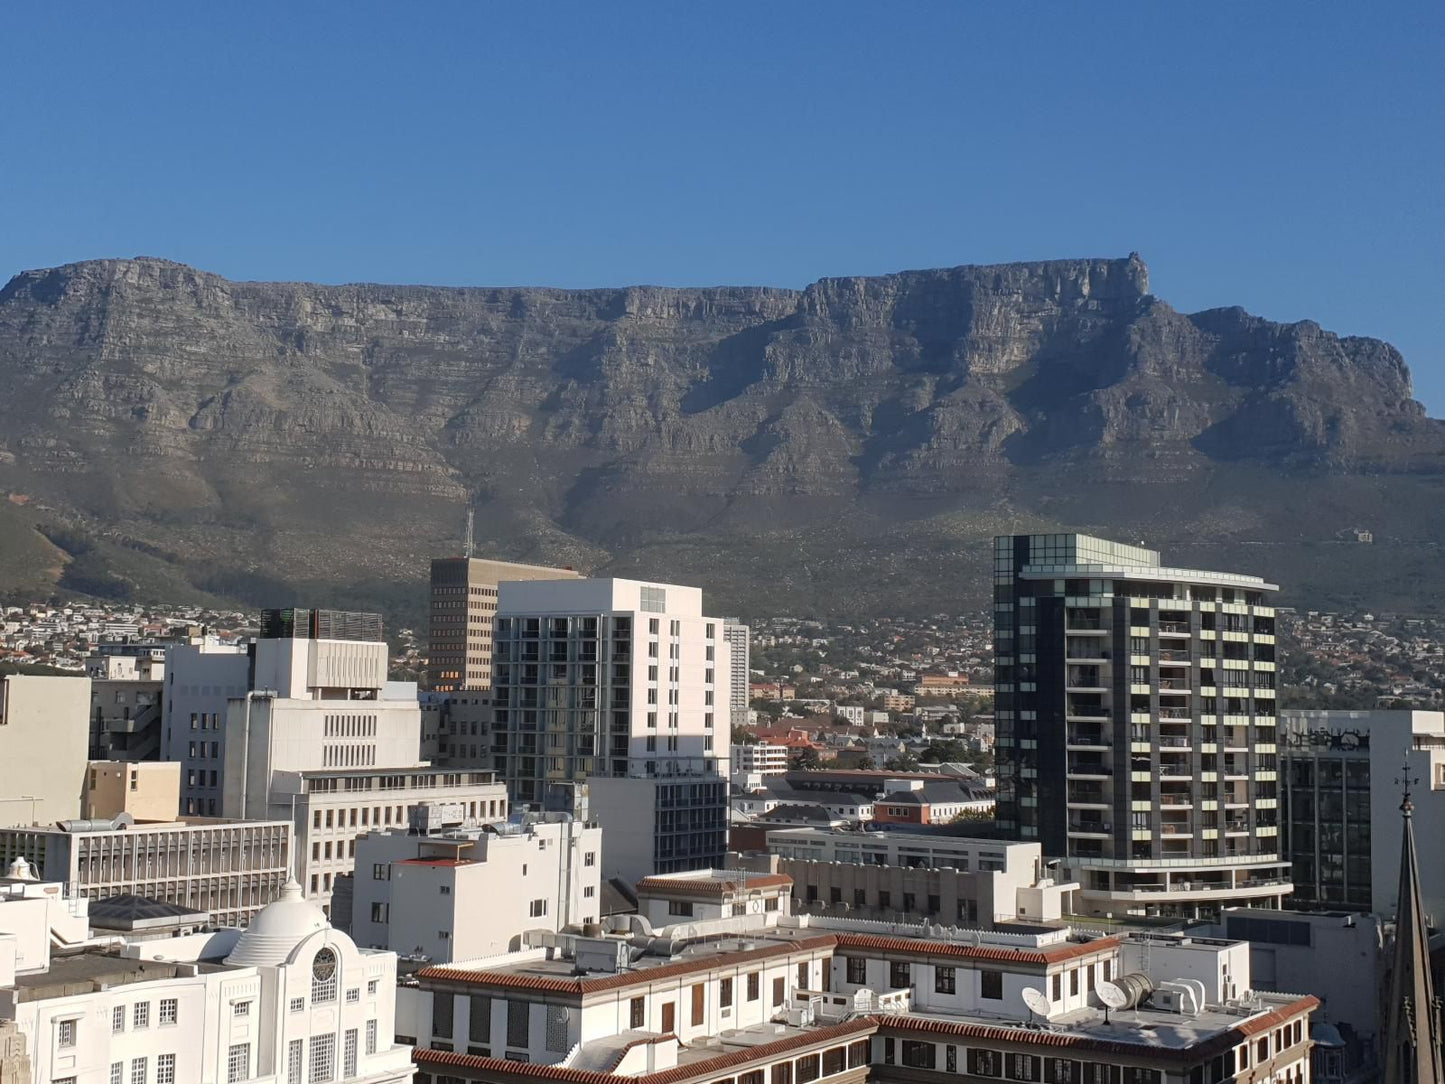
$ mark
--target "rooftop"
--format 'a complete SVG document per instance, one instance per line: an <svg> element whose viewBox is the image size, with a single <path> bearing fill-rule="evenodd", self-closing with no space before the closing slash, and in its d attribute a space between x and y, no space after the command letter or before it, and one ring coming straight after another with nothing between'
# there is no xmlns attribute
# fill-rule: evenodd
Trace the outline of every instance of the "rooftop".
<svg viewBox="0 0 1445 1084"><path fill-rule="evenodd" d="M1312 996L1256 993L1250 1002L1231 1008L1213 1007L1192 1016L1146 1008L1113 1011L1107 1024L1102 1008L1087 1008L1052 1016L1045 1022L1013 1021L966 1013L948 1014L917 1012L881 1021L884 1028L901 1027L915 1033L920 1031L980 1038L1009 1039L1026 1034L1030 1043L1058 1047L1078 1046L1136 1055L1142 1050L1189 1052L1195 1059L1202 1053L1201 1045L1217 1041L1221 1051L1240 1042L1240 1034L1227 1035L1233 1028L1247 1036L1270 1030L1304 1007L1318 1007L1319 1001Z"/></svg>
<svg viewBox="0 0 1445 1084"><path fill-rule="evenodd" d="M709 869L648 876L637 883L638 894L683 893L694 895L724 895L747 890L778 887L791 888L794 879L784 874L751 873L745 870L730 869L724 870Z"/></svg>
<svg viewBox="0 0 1445 1084"><path fill-rule="evenodd" d="M92 992L102 988L165 980L224 970L223 966L216 964L137 960L99 951L86 951L75 955L53 956L46 972L17 976L15 980L19 1001L28 1002Z"/></svg>

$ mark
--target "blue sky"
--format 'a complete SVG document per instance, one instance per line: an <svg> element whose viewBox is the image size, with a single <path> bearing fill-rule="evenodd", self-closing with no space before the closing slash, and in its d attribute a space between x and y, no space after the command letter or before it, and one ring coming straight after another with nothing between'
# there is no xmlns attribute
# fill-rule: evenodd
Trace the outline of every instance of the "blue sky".
<svg viewBox="0 0 1445 1084"><path fill-rule="evenodd" d="M1445 9L1438 1L1374 6L1285 2L1192 4L871 3L389 3L188 4L11 4L0 37L6 103L0 113L0 280L17 270L100 256L159 254L237 278L554 285L765 283L798 287L820 276L1045 257L1145 255L1156 292L1184 311L1234 303L1277 320L1311 318L1339 332L1384 336L1403 350L1431 413L1445 416Z"/></svg>

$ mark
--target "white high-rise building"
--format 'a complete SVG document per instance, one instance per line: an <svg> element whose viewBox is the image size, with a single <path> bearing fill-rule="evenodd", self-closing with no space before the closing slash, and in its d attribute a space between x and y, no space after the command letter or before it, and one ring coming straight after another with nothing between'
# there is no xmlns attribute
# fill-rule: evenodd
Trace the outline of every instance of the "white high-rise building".
<svg viewBox="0 0 1445 1084"><path fill-rule="evenodd" d="M516 802L539 801L548 782L589 780L592 811L605 828L615 828L604 850L604 875L638 879L646 874L720 863L725 850L731 697L731 655L720 618L704 616L700 589L619 579L502 582L494 640L494 749L500 771Z"/></svg>
<svg viewBox="0 0 1445 1084"><path fill-rule="evenodd" d="M162 709L161 759L181 763L180 815L222 816L222 788L224 772L223 728L229 699L246 696L251 689L251 661L245 647L211 642L175 646L166 651Z"/></svg>
<svg viewBox="0 0 1445 1084"><path fill-rule="evenodd" d="M733 618L724 618L724 638L731 649L730 682L732 693L730 719L731 727L744 727L748 724L750 673L750 627Z"/></svg>

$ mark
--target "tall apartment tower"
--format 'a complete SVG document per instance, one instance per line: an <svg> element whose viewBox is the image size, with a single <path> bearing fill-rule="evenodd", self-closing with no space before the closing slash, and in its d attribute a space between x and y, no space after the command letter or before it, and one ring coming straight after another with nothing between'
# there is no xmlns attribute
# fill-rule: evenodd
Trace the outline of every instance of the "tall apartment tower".
<svg viewBox="0 0 1445 1084"><path fill-rule="evenodd" d="M742 727L748 724L749 702L748 691L750 683L750 627L733 618L723 618L723 635L731 650L731 727Z"/></svg>
<svg viewBox="0 0 1445 1084"><path fill-rule="evenodd" d="M516 802L540 802L548 783L588 780L592 812L604 827L604 873L636 879L651 873L721 864L725 851L731 689L729 645L723 635L723 620L703 615L700 589L616 579L503 582L496 622L493 747L496 765Z"/></svg>
<svg viewBox="0 0 1445 1084"><path fill-rule="evenodd" d="M1037 840L1081 885L1081 906L1091 914L1197 916L1231 905L1279 906L1291 888L1278 837L1274 611L1266 602L1276 587L1254 576L1164 567L1157 551L1076 534L996 537L994 590L999 827L1022 839Z"/></svg>
<svg viewBox="0 0 1445 1084"><path fill-rule="evenodd" d="M580 578L575 570L464 557L434 558L431 563L428 670L428 687L437 691L484 690L491 688L493 619L496 611L499 585L502 581L570 579Z"/></svg>

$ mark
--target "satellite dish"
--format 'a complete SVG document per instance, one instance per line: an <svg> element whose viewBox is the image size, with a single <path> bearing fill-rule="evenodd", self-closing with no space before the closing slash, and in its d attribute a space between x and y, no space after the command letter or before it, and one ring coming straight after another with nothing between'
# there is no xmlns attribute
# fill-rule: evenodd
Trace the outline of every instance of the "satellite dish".
<svg viewBox="0 0 1445 1084"><path fill-rule="evenodd" d="M1039 990L1035 988L1024 988L1021 992L1024 1002L1032 1014L1039 1016L1047 1020L1051 1009L1051 1005L1048 998Z"/></svg>
<svg viewBox="0 0 1445 1084"><path fill-rule="evenodd" d="M1099 981L1095 988L1100 1000L1107 1008L1114 1009L1125 1008L1128 998L1124 991L1117 985L1109 981Z"/></svg>
<svg viewBox="0 0 1445 1084"><path fill-rule="evenodd" d="M1110 1025L1110 1011L1124 1008L1128 1003L1129 997L1120 986L1110 981L1104 980L1096 983L1095 989L1101 1001L1105 1007L1104 1022L1106 1026Z"/></svg>

